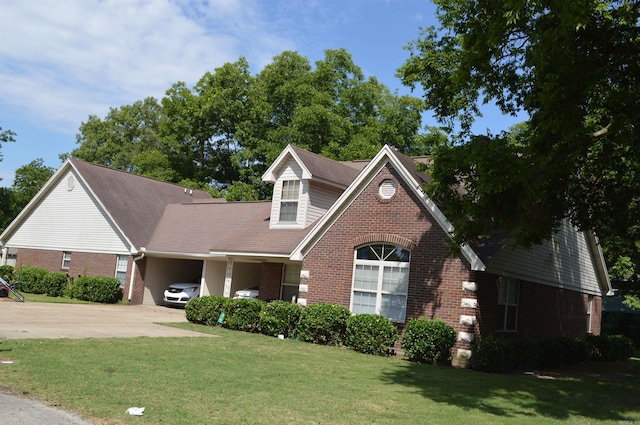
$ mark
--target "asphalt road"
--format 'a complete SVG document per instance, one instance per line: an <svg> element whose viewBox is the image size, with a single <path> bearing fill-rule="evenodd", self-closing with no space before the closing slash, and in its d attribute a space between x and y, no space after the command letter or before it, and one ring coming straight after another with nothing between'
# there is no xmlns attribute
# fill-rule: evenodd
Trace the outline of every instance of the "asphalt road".
<svg viewBox="0 0 640 425"><path fill-rule="evenodd" d="M31 303L21 303L0 297L0 339L53 338L124 338L144 336L153 337L210 337L210 335L164 326L157 323L186 322L184 310L155 306L98 305ZM63 411L38 401L20 397L16 391L0 386L0 425L93 425L75 414ZM0 373L12 364L2 362L0 366ZM10 362L10 356L6 356Z"/></svg>

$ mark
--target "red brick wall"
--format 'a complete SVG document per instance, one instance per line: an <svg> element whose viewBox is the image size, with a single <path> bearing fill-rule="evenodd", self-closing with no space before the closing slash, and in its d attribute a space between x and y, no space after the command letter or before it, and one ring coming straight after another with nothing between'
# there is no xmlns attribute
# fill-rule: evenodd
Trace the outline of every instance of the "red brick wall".
<svg viewBox="0 0 640 425"><path fill-rule="evenodd" d="M71 252L71 259L68 269L62 267L63 251L47 250L39 250L20 248L17 255L16 267L25 266L42 268L54 272L60 272L65 273L72 278L76 278L80 276L104 276L115 277L117 259L117 255L113 254L97 253ZM125 278L124 299L128 297L128 289L131 273L133 259L129 255L128 264L128 270ZM140 284L140 289L142 292L142 284Z"/></svg>
<svg viewBox="0 0 640 425"><path fill-rule="evenodd" d="M467 262L458 258L446 257L447 249L446 241L447 236L431 215L422 208L418 200L388 165L346 210L333 226L305 257L302 268L310 272L310 277L301 279L302 284L308 284L307 303L326 302L350 307L354 252L356 247L365 243L382 241L404 245L411 250L407 313L406 320L424 317L442 319L457 331L470 331L467 327L459 324L460 314L467 314L460 306L462 295L473 297L473 293L466 295L461 282L471 280ZM398 185L396 195L390 201L378 198L378 188L383 179L392 178ZM468 344L460 342L457 348L468 348ZM400 330L404 330L404 325L400 325ZM301 292L300 297L304 298L305 294Z"/></svg>
<svg viewBox="0 0 640 425"><path fill-rule="evenodd" d="M565 290L529 282L520 281L520 291L518 305L517 332L497 332L497 311L498 277L487 273L479 273L478 296L479 307L478 320L482 336L495 335L511 338L521 338L542 339L560 337L577 337L584 338L587 334L587 315L588 295L573 291ZM594 296L592 307L592 334L600 334L600 323L602 302L601 297Z"/></svg>
<svg viewBox="0 0 640 425"><path fill-rule="evenodd" d="M280 292L283 268L283 263L269 263L265 262L261 264L261 273L259 286L260 290L259 298L263 300L275 300L280 298Z"/></svg>
<svg viewBox="0 0 640 425"><path fill-rule="evenodd" d="M147 257L141 259L136 262L133 291L132 290L131 298L129 301L130 304L143 304L144 288L144 279L147 261ZM128 275L125 287L124 296L123 294L124 299L127 299L129 292L129 288L131 268L133 260L130 257L129 270Z"/></svg>

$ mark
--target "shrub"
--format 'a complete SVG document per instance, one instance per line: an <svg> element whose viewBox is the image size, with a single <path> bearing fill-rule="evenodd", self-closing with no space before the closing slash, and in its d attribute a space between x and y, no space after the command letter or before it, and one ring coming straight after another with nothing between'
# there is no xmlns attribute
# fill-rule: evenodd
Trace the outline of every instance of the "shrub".
<svg viewBox="0 0 640 425"><path fill-rule="evenodd" d="M37 294L43 294L46 292L44 282L44 277L49 271L44 269L26 266L22 266L18 271L16 278L18 282L17 289L23 292Z"/></svg>
<svg viewBox="0 0 640 425"><path fill-rule="evenodd" d="M2 265L4 266L0 266L0 277L6 281L8 283L12 283L14 280L15 275L16 271L15 267L8 265Z"/></svg>
<svg viewBox="0 0 640 425"><path fill-rule="evenodd" d="M205 296L192 299L185 305L185 312L186 318L189 322L212 326L216 325L221 314L224 310L229 299L222 296Z"/></svg>
<svg viewBox="0 0 640 425"><path fill-rule="evenodd" d="M408 322L403 339L401 343L402 348L410 359L417 361L435 364L448 362L451 358L451 350L456 341L456 334L452 327L439 320L421 319L413 319Z"/></svg>
<svg viewBox="0 0 640 425"><path fill-rule="evenodd" d="M75 279L71 289L71 297L82 300L101 303L115 303L121 298L120 281L114 277L95 276L82 276Z"/></svg>
<svg viewBox="0 0 640 425"><path fill-rule="evenodd" d="M282 334L286 338L290 336L298 322L301 314L301 308L298 304L294 304L286 301L279 300L275 300L264 305L260 313L260 318L258 327L258 331L263 334L271 336L275 336Z"/></svg>
<svg viewBox="0 0 640 425"><path fill-rule="evenodd" d="M255 332L257 328L260 318L260 313L265 302L260 300L243 298L239 298L237 299L231 299L227 302L223 326L229 329L235 330L239 330L247 332Z"/></svg>
<svg viewBox="0 0 640 425"><path fill-rule="evenodd" d="M538 341L527 339L518 339L509 341L512 357L510 360L509 368L513 368L521 370L531 369L538 366L540 361L540 346Z"/></svg>
<svg viewBox="0 0 640 425"><path fill-rule="evenodd" d="M357 314L359 315L350 316L347 321L345 345L360 353L379 355L388 355L392 353L392 347L398 339L398 331L395 325L387 318L379 315L371 314Z"/></svg>
<svg viewBox="0 0 640 425"><path fill-rule="evenodd" d="M296 329L296 334L297 338L303 341L326 345L340 345L344 342L346 331L346 323L351 314L349 310L343 306L324 303L315 303L303 309L300 317L300 321Z"/></svg>
<svg viewBox="0 0 640 425"><path fill-rule="evenodd" d="M68 283L68 277L65 273L53 272L48 272L44 277L43 281L46 294L53 297L58 297L63 296L65 288Z"/></svg>
<svg viewBox="0 0 640 425"><path fill-rule="evenodd" d="M472 354L469 364L471 368L488 372L502 372L514 368L514 353L512 344L508 341L500 338L490 336L475 342L472 347ZM520 346L521 350L526 346ZM532 344L537 345L537 343Z"/></svg>
<svg viewBox="0 0 640 425"><path fill-rule="evenodd" d="M588 341L591 346L591 358L595 360L614 361L625 360L633 355L634 346L631 339L622 335L614 335L610 336L589 336Z"/></svg>

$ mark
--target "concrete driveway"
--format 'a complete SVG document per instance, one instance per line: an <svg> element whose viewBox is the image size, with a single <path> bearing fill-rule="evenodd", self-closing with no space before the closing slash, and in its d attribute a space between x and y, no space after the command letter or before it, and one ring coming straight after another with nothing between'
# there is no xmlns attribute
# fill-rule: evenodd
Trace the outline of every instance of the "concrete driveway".
<svg viewBox="0 0 640 425"><path fill-rule="evenodd" d="M156 337L206 337L211 335L160 325L156 323L187 322L184 310L158 306L138 305L91 305L79 304L23 303L4 298L0 303L0 338L15 339L38 338L122 338L143 336Z"/></svg>

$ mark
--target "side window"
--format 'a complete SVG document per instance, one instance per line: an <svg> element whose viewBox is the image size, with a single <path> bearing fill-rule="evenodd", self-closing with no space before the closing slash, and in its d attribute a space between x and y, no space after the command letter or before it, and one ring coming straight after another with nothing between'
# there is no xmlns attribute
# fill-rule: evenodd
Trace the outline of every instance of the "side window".
<svg viewBox="0 0 640 425"><path fill-rule="evenodd" d="M127 271L128 261L128 255L118 255L117 258L116 270L115 277L120 281L120 285L122 288L125 284L125 280Z"/></svg>
<svg viewBox="0 0 640 425"><path fill-rule="evenodd" d="M71 252L66 251L64 252L63 253L62 264L61 268L63 269L67 269L70 267L71 257Z"/></svg>
<svg viewBox="0 0 640 425"><path fill-rule="evenodd" d="M282 181L282 187L280 207L279 222L291 222L295 223L297 220L298 204L300 188L300 181L297 180Z"/></svg>
<svg viewBox="0 0 640 425"><path fill-rule="evenodd" d="M410 251L399 246L388 244L374 244L361 247L356 250L355 255L351 303L351 311L355 314L369 313L382 315L390 319L394 322L405 323L409 274Z"/></svg>
<svg viewBox="0 0 640 425"><path fill-rule="evenodd" d="M501 277L499 282L498 293L497 326L497 331L516 331L517 327L518 300L519 296L519 281L515 279Z"/></svg>
<svg viewBox="0 0 640 425"><path fill-rule="evenodd" d="M281 290L281 299L285 301L291 302L297 299L299 294L299 287L300 279L301 265L297 264L285 264L284 269L282 285Z"/></svg>

